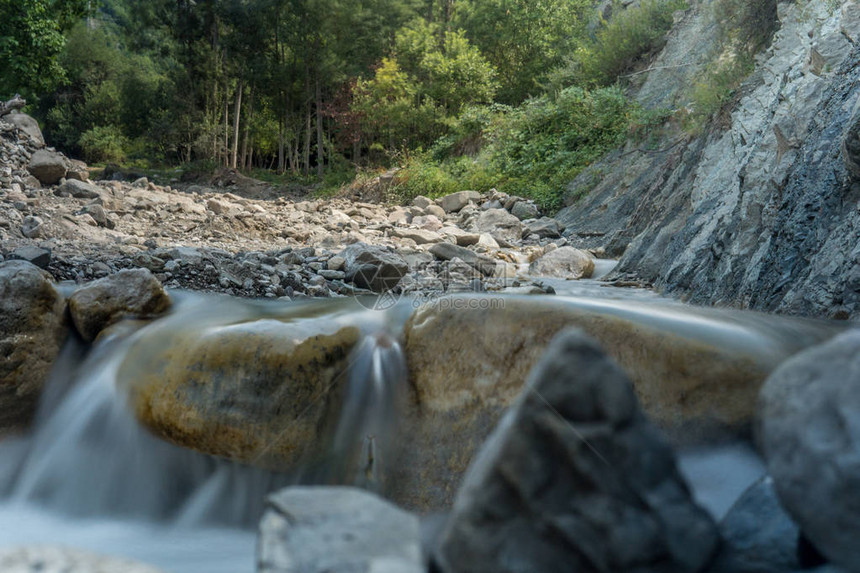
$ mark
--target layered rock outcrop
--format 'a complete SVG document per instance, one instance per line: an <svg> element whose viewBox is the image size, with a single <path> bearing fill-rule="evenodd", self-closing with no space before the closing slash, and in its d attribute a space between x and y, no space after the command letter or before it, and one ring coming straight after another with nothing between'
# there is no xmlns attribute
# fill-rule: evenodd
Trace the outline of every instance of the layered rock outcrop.
<svg viewBox="0 0 860 573"><path fill-rule="evenodd" d="M571 184L571 191L593 188L585 200L561 212L558 219L581 234L580 244L605 247L609 255L622 256L615 278L634 276L697 303L722 304L772 311L830 317L848 317L860 314L860 210L860 185L855 174L856 125L860 108L860 10L856 1L843 2L839 7L821 0L802 3L781 2L778 6L779 29L769 49L757 58L756 70L744 85L728 121L699 136L675 134L647 150L632 146L608 156ZM685 47L707 43L706 8L693 10L670 38L664 54L681 53ZM647 105L678 101L675 94L662 94L646 85L639 94ZM683 32L701 28L701 35Z"/></svg>

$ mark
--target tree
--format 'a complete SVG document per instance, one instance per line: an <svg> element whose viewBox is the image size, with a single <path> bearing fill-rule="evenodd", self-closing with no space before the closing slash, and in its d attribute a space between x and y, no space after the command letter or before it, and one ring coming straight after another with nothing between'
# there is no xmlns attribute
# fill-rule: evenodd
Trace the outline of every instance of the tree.
<svg viewBox="0 0 860 573"><path fill-rule="evenodd" d="M88 12L89 1L84 0L0 0L0 77L0 92L20 92L37 97L53 88L65 79L65 74L57 59L65 44L64 32Z"/></svg>
<svg viewBox="0 0 860 573"><path fill-rule="evenodd" d="M454 16L454 23L465 31L469 39L499 71L500 90L497 97L501 103L518 104L530 96L537 96L542 92L541 86L550 72L562 64L565 57L573 52L584 28L585 16L593 4L592 0L463 0L457 5Z"/></svg>

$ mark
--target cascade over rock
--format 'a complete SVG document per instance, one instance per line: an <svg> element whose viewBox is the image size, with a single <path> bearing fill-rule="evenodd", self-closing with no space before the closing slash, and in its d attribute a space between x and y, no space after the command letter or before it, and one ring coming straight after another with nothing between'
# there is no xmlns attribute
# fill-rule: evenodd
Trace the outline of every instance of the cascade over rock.
<svg viewBox="0 0 860 573"><path fill-rule="evenodd" d="M286 470L295 468L302 457L313 452L320 442L323 421L344 377L349 352L359 339L357 328L321 321L284 321L269 319L233 323L219 316L208 328L195 321L190 328L183 328L184 317L178 320L164 319L145 332L130 349L120 369L119 383L129 394L130 404L140 422L168 441L202 452L260 466Z"/></svg>

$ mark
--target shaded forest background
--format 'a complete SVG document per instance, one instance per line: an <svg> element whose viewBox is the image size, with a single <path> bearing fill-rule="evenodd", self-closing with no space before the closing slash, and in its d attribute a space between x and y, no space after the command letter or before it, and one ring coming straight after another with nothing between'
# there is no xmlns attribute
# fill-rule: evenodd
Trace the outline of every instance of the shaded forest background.
<svg viewBox="0 0 860 573"><path fill-rule="evenodd" d="M563 188L579 171L627 138L660 123L676 110L642 110L624 94L624 76L660 48L678 10L687 8L684 0L642 0L623 10L621 3L586 0L146 0L0 0L0 97L19 92L33 102L28 111L39 119L50 144L93 163L116 163L150 168L183 165L205 170L220 166L240 169L270 180L292 180L327 190L390 167L399 167L395 200L421 194L432 196L467 188L483 191L491 187L537 199L548 210L561 206ZM704 92L700 107L707 114L724 101L738 74ZM751 10L738 0L720 0L733 16ZM745 69L745 60L736 57L732 68Z"/></svg>

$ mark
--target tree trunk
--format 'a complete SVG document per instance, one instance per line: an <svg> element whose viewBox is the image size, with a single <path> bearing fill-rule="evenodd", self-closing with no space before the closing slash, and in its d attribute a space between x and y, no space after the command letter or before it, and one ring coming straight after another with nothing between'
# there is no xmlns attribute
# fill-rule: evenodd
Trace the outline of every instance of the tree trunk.
<svg viewBox="0 0 860 573"><path fill-rule="evenodd" d="M249 100L247 108L248 112L246 117L243 141L240 163L240 166L244 169L249 169L250 167L249 149L250 129L251 122L254 110L254 87L252 83L249 95Z"/></svg>
<svg viewBox="0 0 860 573"><path fill-rule="evenodd" d="M311 136L312 132L311 125L311 112L310 105L307 105L306 113L305 130L304 150L302 172L306 177L309 173L309 166L311 142Z"/></svg>
<svg viewBox="0 0 860 573"><path fill-rule="evenodd" d="M237 170L238 164L239 135L240 133L240 121L242 98L244 87L243 80L240 79L237 87L234 111L233 134L231 155L230 158L230 167Z"/></svg>
<svg viewBox="0 0 860 573"><path fill-rule="evenodd" d="M325 157L324 142L321 86L319 79L319 71L317 71L316 78L316 119L317 153L317 175L319 179L323 179Z"/></svg>

